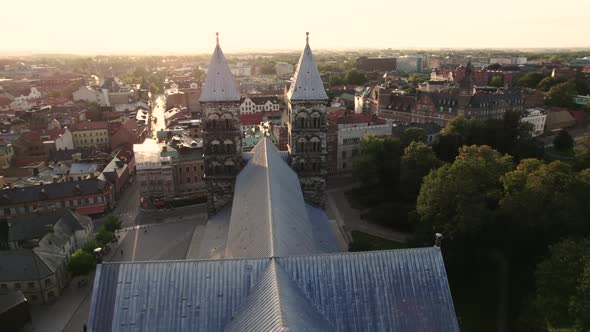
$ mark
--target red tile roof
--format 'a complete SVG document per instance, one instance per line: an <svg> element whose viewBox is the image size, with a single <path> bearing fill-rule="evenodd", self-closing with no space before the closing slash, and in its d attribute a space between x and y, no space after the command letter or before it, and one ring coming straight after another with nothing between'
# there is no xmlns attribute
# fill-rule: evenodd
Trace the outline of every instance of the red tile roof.
<svg viewBox="0 0 590 332"><path fill-rule="evenodd" d="M259 125L263 120L263 115L260 111L259 113L245 114L241 114L240 116L241 124L244 125Z"/></svg>
<svg viewBox="0 0 590 332"><path fill-rule="evenodd" d="M105 209L105 205L98 205L96 206L88 206L80 207L76 209L76 212L83 215L91 215L96 214L103 213Z"/></svg>
<svg viewBox="0 0 590 332"><path fill-rule="evenodd" d="M74 131L95 130L104 129L108 129L108 122L104 121L95 121L93 122L79 122L75 123L71 126L71 130Z"/></svg>
<svg viewBox="0 0 590 332"><path fill-rule="evenodd" d="M371 116L363 113L355 113L349 110L344 109L340 109L330 113L327 116L328 121L335 123L365 123L384 124L386 123L385 119L380 118Z"/></svg>
<svg viewBox="0 0 590 332"><path fill-rule="evenodd" d="M51 138L48 140L54 140L62 134L64 133L64 129L58 129L56 130L36 130L28 132L23 133L21 136L26 140L32 142L36 142L41 141L41 136L48 136Z"/></svg>

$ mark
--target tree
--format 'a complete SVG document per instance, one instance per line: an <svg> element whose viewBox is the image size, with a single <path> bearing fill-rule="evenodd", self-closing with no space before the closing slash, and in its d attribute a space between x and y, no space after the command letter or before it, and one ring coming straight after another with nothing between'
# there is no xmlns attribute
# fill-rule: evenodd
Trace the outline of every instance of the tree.
<svg viewBox="0 0 590 332"><path fill-rule="evenodd" d="M536 290L534 305L549 326L556 328L571 328L576 323L586 326L580 331L588 331L588 298L582 299L582 295L587 294L590 268L590 239L577 240L566 239L550 247L550 255L538 265L535 274L535 282Z"/></svg>
<svg viewBox="0 0 590 332"><path fill-rule="evenodd" d="M425 130L421 128L414 127L410 127L405 129L400 138L401 143L403 148L405 148L411 144L409 143L416 142L422 142L426 143L427 138L427 134Z"/></svg>
<svg viewBox="0 0 590 332"><path fill-rule="evenodd" d="M330 82L330 86L338 86L343 84L343 81L339 76L335 75L331 75L329 82Z"/></svg>
<svg viewBox="0 0 590 332"><path fill-rule="evenodd" d="M107 231L114 232L119 229L121 228L121 223L120 219L116 216L109 214L106 219L105 224L104 222L104 227Z"/></svg>
<svg viewBox="0 0 590 332"><path fill-rule="evenodd" d="M513 169L512 157L506 155L502 155L488 146L466 146L460 149L460 153L452 164L446 164L439 168L432 171L424 178L417 201L417 209L421 222L430 225L431 232L441 232L449 239L476 239L480 238L485 225L493 220L494 210L501 196L500 176Z"/></svg>
<svg viewBox="0 0 590 332"><path fill-rule="evenodd" d="M361 152L356 158L353 164L353 176L361 182L364 187L371 188L371 194L380 199L379 196L385 193L391 194L396 191L399 182L401 157L403 151L399 139L389 136L382 137L370 136L366 136L361 139Z"/></svg>
<svg viewBox="0 0 590 332"><path fill-rule="evenodd" d="M95 249L99 247L100 247L100 245L96 240L92 239L87 241L82 249L87 252L93 254Z"/></svg>
<svg viewBox="0 0 590 332"><path fill-rule="evenodd" d="M367 79L364 74L359 72L355 70L351 70L347 72L344 80L346 84L353 85L360 85L364 84L367 80Z"/></svg>
<svg viewBox="0 0 590 332"><path fill-rule="evenodd" d="M442 163L436 156L432 148L422 142L415 141L410 143L408 147L405 148L401 163L401 167L400 190L404 191L404 195L408 199L414 200L418 195L423 178L432 170L438 168Z"/></svg>
<svg viewBox="0 0 590 332"><path fill-rule="evenodd" d="M563 80L555 79L549 76L541 80L537 86L537 90L538 89L545 92L549 91L551 88L559 83L563 82Z"/></svg>
<svg viewBox="0 0 590 332"><path fill-rule="evenodd" d="M488 83L490 86L497 87L503 87L504 85L504 80L502 76L498 75L495 75L491 77Z"/></svg>
<svg viewBox="0 0 590 332"><path fill-rule="evenodd" d="M69 262L68 267L68 271L74 276L81 275L85 275L89 273L89 272L93 270L96 264L96 260L94 256L86 251L81 249L77 249L72 255Z"/></svg>
<svg viewBox="0 0 590 332"><path fill-rule="evenodd" d="M555 138L554 137L553 143L556 149L560 151L567 151L572 149L574 144L574 140L573 139L567 130L561 130Z"/></svg>
<svg viewBox="0 0 590 332"><path fill-rule="evenodd" d="M580 147L576 148L575 151L575 163L577 168L579 169L590 168L590 136L588 136L584 138L584 139L581 143Z"/></svg>
<svg viewBox="0 0 590 332"><path fill-rule="evenodd" d="M532 89L537 87L542 80L546 77L544 73L538 72L531 72L526 74L519 79L516 84L517 86L530 88Z"/></svg>
<svg viewBox="0 0 590 332"><path fill-rule="evenodd" d="M566 82L557 84L550 88L544 103L549 106L568 107L575 107L575 104L570 96L577 94L577 92L575 80L573 79Z"/></svg>
<svg viewBox="0 0 590 332"><path fill-rule="evenodd" d="M105 229L106 228L102 228L96 236L96 241L103 246L111 242L114 237L114 233Z"/></svg>
<svg viewBox="0 0 590 332"><path fill-rule="evenodd" d="M205 79L206 75L206 73L202 70L200 68L196 67L191 72L191 77L192 77L198 80L202 81Z"/></svg>

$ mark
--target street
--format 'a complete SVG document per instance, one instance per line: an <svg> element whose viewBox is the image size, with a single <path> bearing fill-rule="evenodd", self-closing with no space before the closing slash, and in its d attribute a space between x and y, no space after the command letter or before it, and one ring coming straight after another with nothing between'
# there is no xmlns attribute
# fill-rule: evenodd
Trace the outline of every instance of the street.
<svg viewBox="0 0 590 332"><path fill-rule="evenodd" d="M152 134L152 138L156 139L157 138L156 134L158 130L162 130L166 127L164 114L166 110L166 99L164 95L158 95L154 100L152 111L150 119L150 126Z"/></svg>

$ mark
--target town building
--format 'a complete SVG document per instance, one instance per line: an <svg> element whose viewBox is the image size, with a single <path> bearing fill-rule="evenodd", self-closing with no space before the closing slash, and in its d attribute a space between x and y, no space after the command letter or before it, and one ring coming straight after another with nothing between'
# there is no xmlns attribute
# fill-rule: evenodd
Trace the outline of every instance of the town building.
<svg viewBox="0 0 590 332"><path fill-rule="evenodd" d="M374 71L381 72L385 72L392 71L396 70L397 66L396 67L397 60L396 58L382 57L383 58L371 57L371 58L362 56L356 59L355 64L357 69L363 71L370 72Z"/></svg>
<svg viewBox="0 0 590 332"><path fill-rule="evenodd" d="M152 198L171 198L175 195L174 184L174 179L171 161L171 157L167 155L167 149L165 145L157 143L154 139L147 139L141 144L135 144L133 147L136 170L136 179L139 183L140 197L141 202L145 207Z"/></svg>
<svg viewBox="0 0 590 332"><path fill-rule="evenodd" d="M381 136L389 136L392 132L392 125L387 123L385 119L379 118L375 115L371 115L355 113L349 110L343 109L327 114L328 127L333 127L336 134L336 139L328 142L332 146L330 151L335 151L335 166L327 167L334 172L329 175L352 173L352 167L354 159L361 151L361 147L360 142L363 137L368 135Z"/></svg>
<svg viewBox="0 0 590 332"><path fill-rule="evenodd" d="M76 149L85 148L95 148L103 150L110 150L110 139L108 122L104 121L94 121L92 122L76 122L71 127L74 142L74 146Z"/></svg>
<svg viewBox="0 0 590 332"><path fill-rule="evenodd" d="M285 62L277 62L275 65L275 75L280 77L292 75L294 71L294 67L290 64Z"/></svg>
<svg viewBox="0 0 590 332"><path fill-rule="evenodd" d="M327 165L326 154L326 107L329 99L326 93L309 45L309 36L306 36L306 44L287 94L288 110L288 124L289 140L288 149L290 157L291 166L298 173L304 196L310 202L319 206L324 206L324 195L326 184Z"/></svg>
<svg viewBox="0 0 590 332"><path fill-rule="evenodd" d="M32 216L17 216L1 222L6 224L5 242L0 243L4 251L0 251L0 266L9 266L9 269L0 269L0 294L7 292L20 290L31 303L50 303L59 296L69 280L69 274L66 269L70 257L77 249L82 248L94 232L93 222L90 218L71 211L67 209L40 211Z"/></svg>
<svg viewBox="0 0 590 332"><path fill-rule="evenodd" d="M114 127L111 132L110 139L110 147L111 151L115 150L122 147L130 147L134 144L138 144L143 142L147 135L147 127L144 125L139 123L134 119L127 119L119 125Z"/></svg>
<svg viewBox="0 0 590 332"><path fill-rule="evenodd" d="M403 73L411 73L422 72L422 58L414 56L401 56L396 59L396 71Z"/></svg>
<svg viewBox="0 0 590 332"><path fill-rule="evenodd" d="M52 207L61 208L70 208L80 214L87 215L101 214L110 209L112 205L113 201L110 184L95 178L85 180L66 182L46 183L16 188L9 188L0 190L0 217L9 217L21 215L29 215L33 214L40 208L48 208Z"/></svg>
<svg viewBox="0 0 590 332"><path fill-rule="evenodd" d="M249 130L256 130L259 125L263 122L263 113L241 113L240 116L240 122L242 134Z"/></svg>
<svg viewBox="0 0 590 332"><path fill-rule="evenodd" d="M229 67L219 44L219 39L217 36L217 42L199 100L204 119L203 134L205 166L205 178L208 194L208 212L214 212L232 201L234 189L235 177L242 166L242 135L240 123L240 105L241 99L239 91L230 71Z"/></svg>
<svg viewBox="0 0 590 332"><path fill-rule="evenodd" d="M240 114L249 114L261 112L277 112L280 110L280 106L278 97L274 96L265 96L257 97L252 96L248 97L244 97L240 105Z"/></svg>
<svg viewBox="0 0 590 332"><path fill-rule="evenodd" d="M74 149L74 145L73 136L69 129L65 127L62 133L57 136L54 141L55 145L55 150L59 151L62 150L72 150Z"/></svg>
<svg viewBox="0 0 590 332"><path fill-rule="evenodd" d="M4 142L3 142L1 143L0 144L0 167L3 169L9 168L11 164L13 158L15 154L14 151L12 144Z"/></svg>
<svg viewBox="0 0 590 332"><path fill-rule="evenodd" d="M24 132L15 140L13 142L13 146L16 156L47 156L55 147L55 140L64 133L64 128L59 130L39 130Z"/></svg>
<svg viewBox="0 0 590 332"><path fill-rule="evenodd" d="M108 94L108 89L97 89L93 87L87 86L81 86L77 90L73 92L73 101L83 101L89 103L93 103L97 105L105 107L110 106Z"/></svg>
<svg viewBox="0 0 590 332"><path fill-rule="evenodd" d="M534 127L532 132L533 136L537 136L544 133L547 114L544 109L540 108L529 108L525 109L521 118L521 122L529 123Z"/></svg>

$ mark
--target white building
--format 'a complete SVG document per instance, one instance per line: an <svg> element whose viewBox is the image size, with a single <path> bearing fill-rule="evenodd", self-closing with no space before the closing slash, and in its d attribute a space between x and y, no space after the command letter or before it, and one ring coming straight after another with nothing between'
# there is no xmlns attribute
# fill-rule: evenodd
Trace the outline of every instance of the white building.
<svg viewBox="0 0 590 332"><path fill-rule="evenodd" d="M89 103L95 103L100 106L110 106L108 95L108 89L103 89L97 90L89 86L81 86L79 89L73 92L73 101L85 101Z"/></svg>
<svg viewBox="0 0 590 332"><path fill-rule="evenodd" d="M174 186L173 171L171 165L171 158L168 154L167 147L152 139L147 139L141 144L134 144L134 157L136 165L136 174L140 187L140 195L142 203L151 197L157 197L170 196L174 195Z"/></svg>
<svg viewBox="0 0 590 332"><path fill-rule="evenodd" d="M238 65L234 65L230 66L230 71L233 76L252 76L252 66L245 64L236 64Z"/></svg>
<svg viewBox="0 0 590 332"><path fill-rule="evenodd" d="M62 150L72 150L74 149L73 136L72 134L67 127L65 128L64 129L64 133L58 136L55 140L55 147L57 151Z"/></svg>
<svg viewBox="0 0 590 332"><path fill-rule="evenodd" d="M276 97L245 97L242 101L240 105L240 110L241 114L250 114L260 112L275 112L280 110L279 99Z"/></svg>
<svg viewBox="0 0 590 332"><path fill-rule="evenodd" d="M544 109L540 108L530 108L525 110L522 118L521 119L522 122L531 123L533 126L533 136L537 136L543 133L545 129L545 125L547 116L547 114Z"/></svg>
<svg viewBox="0 0 590 332"><path fill-rule="evenodd" d="M291 76L294 72L294 66L288 63L284 62L277 62L275 66L275 72L276 76Z"/></svg>

